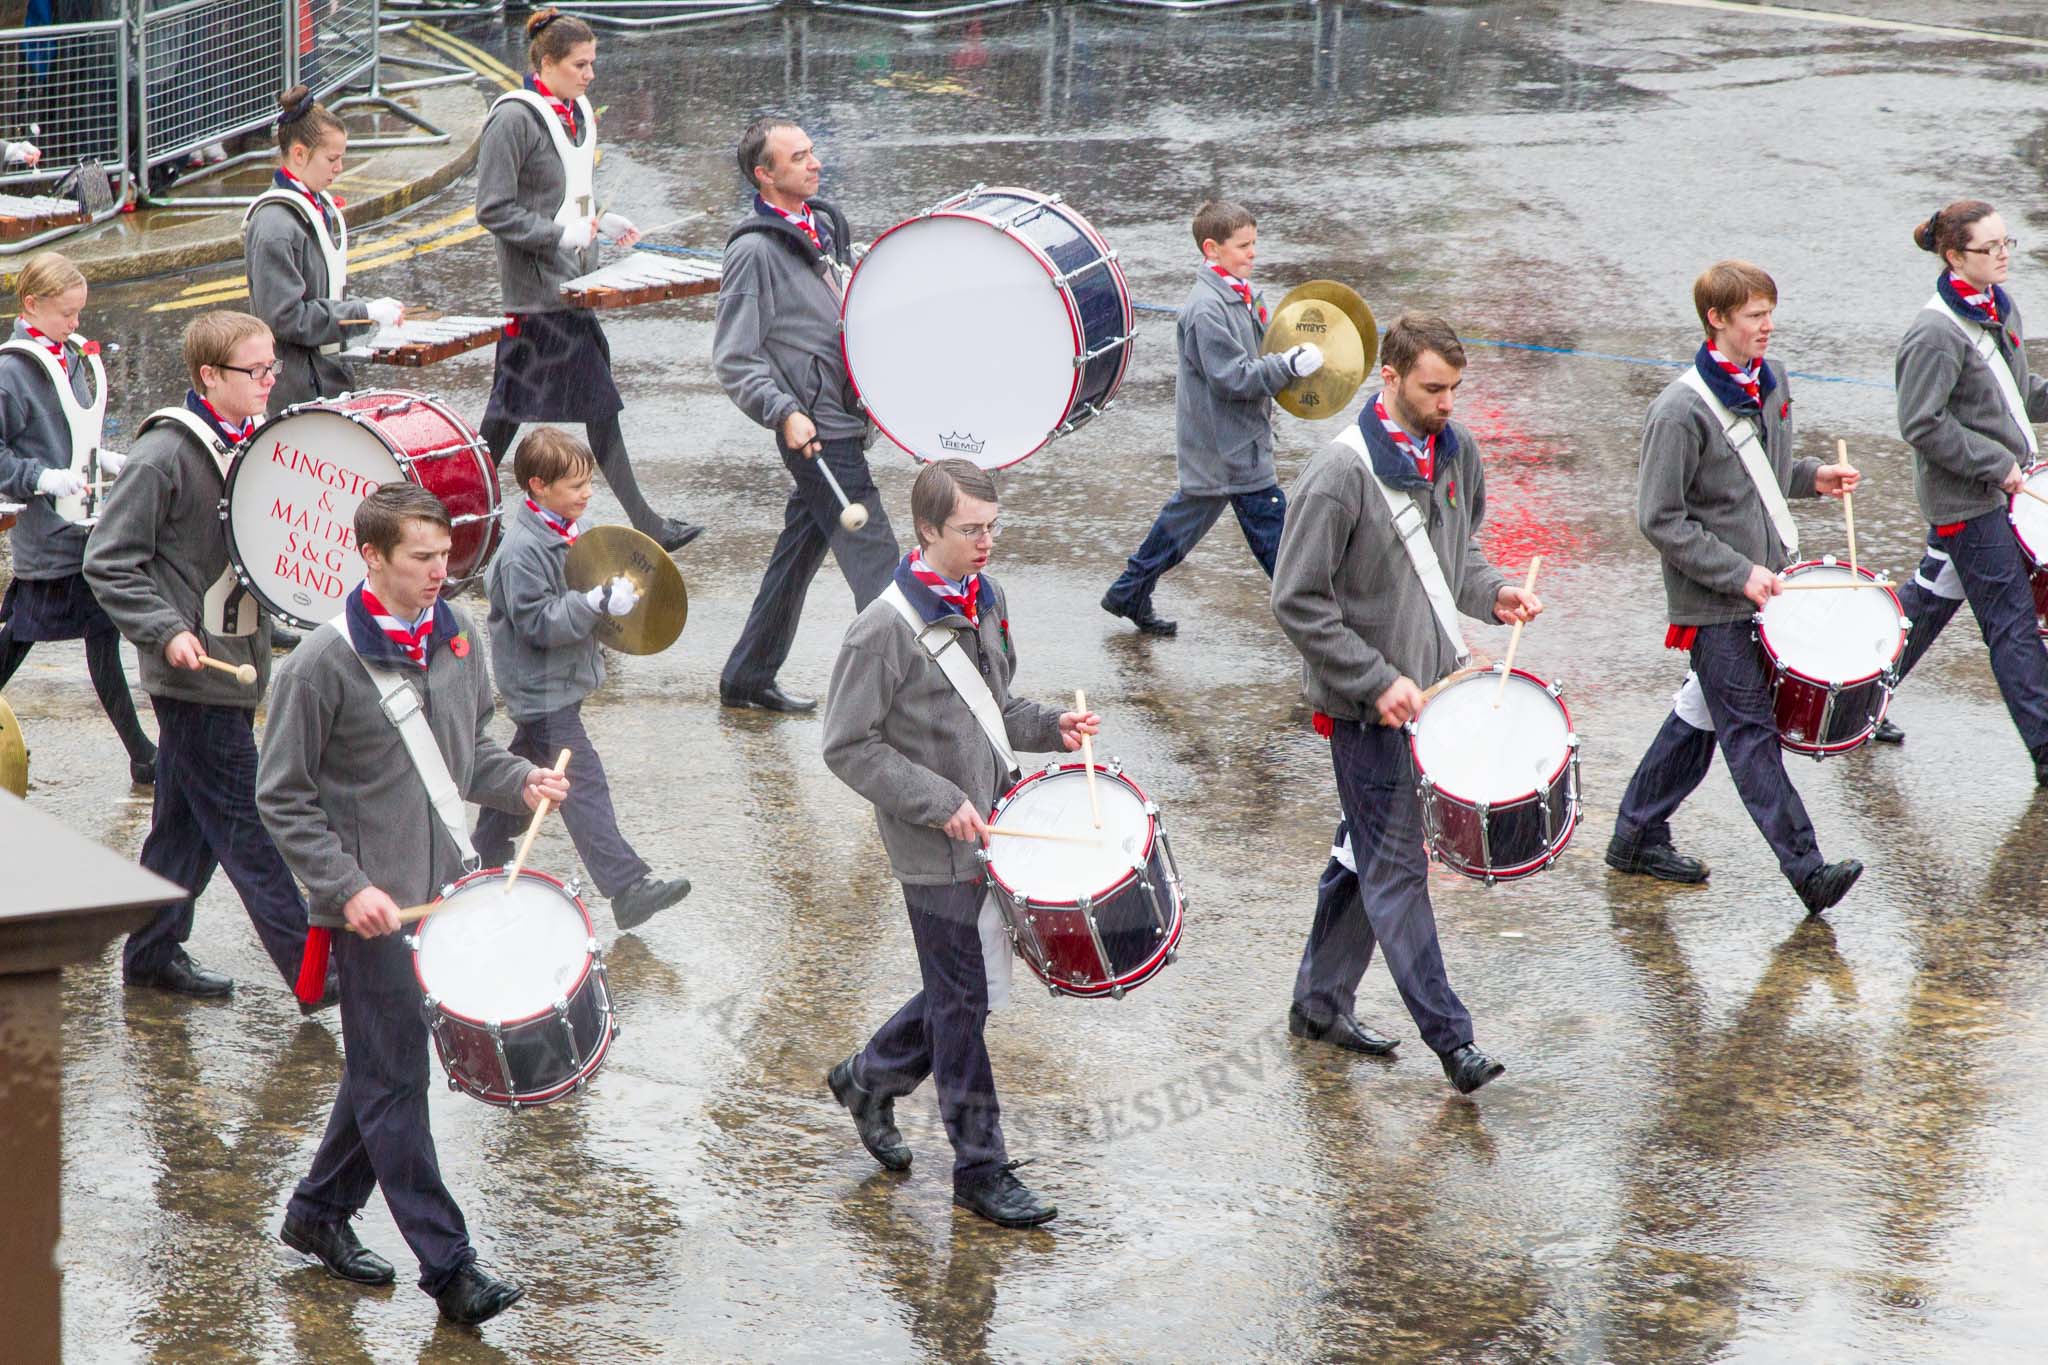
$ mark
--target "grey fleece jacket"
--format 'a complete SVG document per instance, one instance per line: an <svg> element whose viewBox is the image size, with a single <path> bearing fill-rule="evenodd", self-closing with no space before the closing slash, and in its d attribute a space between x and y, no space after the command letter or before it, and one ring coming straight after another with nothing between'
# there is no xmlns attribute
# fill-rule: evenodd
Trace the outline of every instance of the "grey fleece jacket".
<svg viewBox="0 0 2048 1365"><path fill-rule="evenodd" d="M2029 462L2025 440L1989 367L1953 323L1923 307L1906 332L1896 358L1897 411L1901 434L1913 449L1915 491L1924 516L1936 525L1963 521L2008 505L1999 483L2011 469ZM2032 422L2048 421L2048 378L2030 372L2024 349L2005 334L2024 338L2019 307L2008 300L2004 329L1993 329Z"/></svg>
<svg viewBox="0 0 2048 1365"><path fill-rule="evenodd" d="M1755 564L1777 572L1791 561L1742 462L1702 398L1682 380L1673 380L1651 404L1642 443L1638 480L1638 525L1661 557L1669 623L1679 626L1747 621L1757 609L1741 592ZM1782 365L1764 360L1777 384L1762 402L1766 450L1787 498L1814 498L1819 459L1793 457L1789 381Z"/></svg>
<svg viewBox="0 0 2048 1365"><path fill-rule="evenodd" d="M826 280L820 254L797 229L782 221L751 212L728 240L717 299L714 366L719 382L733 402L754 422L775 431L792 412L803 411L825 439L863 438L868 421L849 384L839 333L839 299ZM835 254L844 264L849 240L844 217L828 201L812 199L813 213L827 217L833 226Z"/></svg>
<svg viewBox="0 0 2048 1365"><path fill-rule="evenodd" d="M1446 638L1419 578L1395 532L1385 499L1370 481L1375 477L1349 445L1332 441L1310 459L1291 489L1272 585L1272 605L1280 627L1304 658L1304 697L1317 710L1338 719L1375 723L1377 697L1402 676L1425 688L1455 668L1459 643ZM1463 425L1452 423L1458 449L1454 460L1440 458L1428 494L1408 493L1429 515L1429 533L1459 611L1490 623L1503 576L1485 559L1474 538L1485 513L1484 474L1476 441Z"/></svg>
<svg viewBox="0 0 2048 1365"><path fill-rule="evenodd" d="M563 282L597 268L597 243L579 252L561 247L564 226L554 221L567 185L563 167L539 112L523 101L509 101L491 110L483 130L478 153L476 219L494 236L503 306L510 313L556 312L567 307L560 293ZM580 120L579 134L582 139L596 137L594 120Z"/></svg>
<svg viewBox="0 0 2048 1365"><path fill-rule="evenodd" d="M1264 330L1253 311L1206 265L1200 268L1177 321L1178 370L1176 392L1177 458L1180 491L1191 496L1225 496L1262 490L1277 482L1273 462L1272 398L1294 378L1282 355L1260 356Z"/></svg>
<svg viewBox="0 0 2048 1365"><path fill-rule="evenodd" d="M1003 789L1005 774L973 714L888 600L870 602L849 627L833 670L825 710L823 755L828 769L872 804L894 877L905 884L940 885L977 880L982 874L974 843L950 840L939 827L968 799L986 815ZM960 647L969 649L1003 714L1007 738L1018 753L1059 750L1058 709L1010 695L1017 660L1007 636L1007 608L1001 589L984 573L976 628L956 613L938 619L952 627Z"/></svg>
<svg viewBox="0 0 2048 1365"><path fill-rule="evenodd" d="M338 355L319 355L320 347L363 337L365 328L343 329L340 321L368 318L366 300L328 300L329 281L326 263L307 218L289 205L273 202L256 209L243 231L252 313L263 320L273 332L280 369L266 409L271 416L296 403L347 393L357 385L353 368Z"/></svg>
<svg viewBox="0 0 2048 1365"><path fill-rule="evenodd" d="M79 572L88 538L87 528L75 526L57 514L51 498L35 493L36 483L46 469L71 467L71 436L44 369L30 356L0 353L0 500L25 504L9 537L15 578L55 581ZM92 397L89 368L74 357L68 377L80 403ZM23 324L16 320L12 335L18 338L27 336Z"/></svg>
<svg viewBox="0 0 2048 1365"><path fill-rule="evenodd" d="M259 764L256 798L261 819L291 870L307 887L311 925L342 928L342 906L357 892L374 883L402 906L424 902L461 873L461 857L440 825L397 731L380 707L374 685L351 646L329 626L312 633L278 669ZM437 634L423 680L414 669L414 683L454 782L466 799L523 814L521 791L534 765L509 753L487 733L493 712L491 681L479 649L459 658ZM460 609L451 608L464 635L475 636Z"/></svg>
<svg viewBox="0 0 2048 1365"><path fill-rule="evenodd" d="M141 685L150 696L254 710L272 671L271 620L258 610L253 634L234 638L215 636L204 629L203 598L230 563L218 507L225 485L214 458L186 429L172 422L160 422L145 429L131 448L129 461L111 489L88 547L83 570L97 600L137 651ZM210 669L188 670L173 667L164 659L164 646L181 631L193 631L207 655L232 664L251 663L257 670L257 686L245 687L228 674Z"/></svg>
<svg viewBox="0 0 2048 1365"><path fill-rule="evenodd" d="M604 683L604 668L594 632L601 616L583 593L569 591L564 573L569 544L524 505L523 498L508 507L504 537L485 578L491 605L488 619L493 669L506 712L516 721L531 720L578 703Z"/></svg>

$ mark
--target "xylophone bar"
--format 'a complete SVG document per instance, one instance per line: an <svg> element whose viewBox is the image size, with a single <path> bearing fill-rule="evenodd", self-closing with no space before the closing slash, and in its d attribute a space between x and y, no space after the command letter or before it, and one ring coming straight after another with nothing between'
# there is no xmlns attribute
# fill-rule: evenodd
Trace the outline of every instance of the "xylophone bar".
<svg viewBox="0 0 2048 1365"><path fill-rule="evenodd" d="M720 264L712 260L689 260L643 252L637 252L563 284L563 297L574 306L597 309L636 305L715 293L720 282Z"/></svg>
<svg viewBox="0 0 2048 1365"><path fill-rule="evenodd" d="M82 210L75 200L44 196L20 196L0 194L0 240L10 240L32 236L55 228L91 222L90 215Z"/></svg>
<svg viewBox="0 0 2048 1365"><path fill-rule="evenodd" d="M503 316L450 316L438 318L406 321L398 328L382 328L361 347L347 354L377 363L416 368L495 343L503 332Z"/></svg>

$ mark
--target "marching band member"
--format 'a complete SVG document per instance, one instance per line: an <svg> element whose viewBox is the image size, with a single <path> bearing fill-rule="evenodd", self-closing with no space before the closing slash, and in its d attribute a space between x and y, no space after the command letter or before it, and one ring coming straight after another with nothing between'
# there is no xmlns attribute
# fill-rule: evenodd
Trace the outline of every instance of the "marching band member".
<svg viewBox="0 0 2048 1365"><path fill-rule="evenodd" d="M156 749L142 729L123 668L118 629L94 597L82 573L89 528L77 521L95 464L86 456L99 447L108 392L97 343L76 334L89 291L83 274L63 255L46 251L30 259L16 280L20 311L10 339L0 346L0 499L24 505L11 539L13 578L0 605L0 687L5 687L37 642L83 639L88 671L101 704L126 749L132 782L146 787L155 780ZM119 474L126 456L99 448L96 473L103 479Z"/></svg>
<svg viewBox="0 0 2048 1365"><path fill-rule="evenodd" d="M1943 261L1935 292L1902 339L1896 362L1897 406L1901 433L1913 449L1916 497L1931 527L1921 568L1898 595L1912 625L1898 671L1903 680L1967 598L1989 650L1991 668L2007 708L2035 764L2037 783L2048 787L2048 660L2037 634L2029 565L2007 517L2010 500L2021 493L2023 469L2038 458L2038 440L2031 423L2048 420L2048 379L2029 370L2018 306L2004 288L2015 243L1996 209L1981 200L1959 200L1914 228L1914 243ZM1887 722L1878 737L1898 742L1904 735Z"/></svg>
<svg viewBox="0 0 2048 1365"><path fill-rule="evenodd" d="M442 1180L428 1119L428 1040L421 991L397 916L400 904L423 903L475 861L464 826L464 799L513 811L568 797L568 778L511 755L489 736L493 687L467 616L441 598L451 543L449 513L432 494L412 483L388 483L362 501L352 523L368 576L347 598L343 616L317 631L278 669L258 779L258 807L286 862L309 889L315 930L300 979L302 998L325 971L318 959L331 948L339 976L344 1055L343 1077L320 1147L289 1203L280 1238L341 1278L364 1284L391 1284L396 1270L357 1239L349 1222L379 1186L420 1267L418 1282L452 1322L478 1324L516 1302L523 1290L478 1268L461 1211ZM402 691L414 705L382 701ZM460 794L437 804L434 790Z"/></svg>
<svg viewBox="0 0 2048 1365"><path fill-rule="evenodd" d="M840 306L852 260L852 232L837 206L816 197L821 169L813 144L798 125L784 118L763 117L745 129L736 152L740 173L753 192L752 207L728 236L716 313L714 364L722 388L750 419L775 433L778 454L793 480L779 534L745 625L721 673L722 704L787 712L809 711L816 700L782 690L776 677L791 648L811 581L830 548L853 593L858 613L887 587L900 550L863 454L871 428L849 380L839 333ZM856 530L842 526L838 501L813 462L823 460L850 501L866 508L869 520Z"/></svg>
<svg viewBox="0 0 2048 1365"><path fill-rule="evenodd" d="M595 116L586 94L595 74L596 38L582 19L543 8L528 18L530 71L523 88L503 95L493 104L482 134L478 162L476 220L494 236L507 327L496 349L496 373L481 428L495 465L501 462L522 422L578 422L632 526L674 552L701 535L703 527L657 514L642 495L625 446L619 415L624 407L612 375L610 345L593 311L565 305L562 284L595 268L599 235L630 248L641 236L624 215L598 212L593 183L597 143Z"/></svg>
<svg viewBox="0 0 2048 1365"><path fill-rule="evenodd" d="M1864 871L1859 860L1825 863L1809 817L1786 772L1774 712L1770 670L1752 637L1752 619L1782 588L1778 573L1797 557L1798 535L1785 499L1853 493L1858 471L1793 455L1789 384L1783 368L1765 357L1779 294L1773 278L1751 263L1729 260L1712 265L1694 282L1694 303L1706 336L1690 368L1663 389L1649 410L1639 467L1638 524L1662 559L1669 620L1666 646L1689 651L1691 671L1625 791L1605 861L1617 870L1689 884L1707 880L1707 865L1672 846L1669 819L1705 776L1719 746L1739 795L1811 915L1839 903Z"/></svg>
<svg viewBox="0 0 2048 1365"><path fill-rule="evenodd" d="M1271 601L1279 626L1303 656L1305 687L1319 731L1330 739L1339 797L1351 837L1356 893L1329 874L1297 976L1289 1030L1297 1036L1382 1055L1395 1044L1360 1025L1352 1015L1355 992L1377 941L1409 1013L1455 1089L1469 1095L1504 1072L1506 1066L1476 1048L1471 1017L1448 981L1428 893L1428 858L1409 747L1401 727L1422 711L1422 691L1461 665L1467 656L1456 614L1505 623L1532 620L1543 608L1535 594L1507 583L1475 541L1486 506L1480 451L1470 431L1450 420L1467 357L1452 327L1440 317L1404 315L1390 328L1381 349L1383 390L1366 403L1357 422L1314 456L1296 479L1277 557Z"/></svg>
<svg viewBox="0 0 2048 1365"><path fill-rule="evenodd" d="M137 649L141 681L157 717L160 745L152 822L140 854L141 865L186 889L186 899L163 909L128 939L122 956L126 982L205 998L229 994L233 981L194 963L183 949L193 927L196 902L218 867L226 870L260 939L288 984L296 980L307 932L306 903L255 811L257 756L252 727L270 667L270 621L240 584L229 559L219 506L229 465L264 407L279 365L265 323L246 313L218 311L199 316L184 332L183 353L191 385L182 404L146 418L87 548L83 570L101 606ZM253 686L204 664L207 659L255 668ZM306 1014L333 1001L329 995L302 1006Z"/></svg>
<svg viewBox="0 0 2048 1365"><path fill-rule="evenodd" d="M1073 750L1100 725L1095 714L1067 712L1011 696L1016 663L1005 596L985 571L998 531L997 489L990 473L962 459L927 464L912 484L911 507L918 547L901 560L888 589L858 615L845 637L832 675L825 714L824 760L832 772L870 802L909 913L924 988L826 1078L834 1097L851 1112L862 1144L886 1170L906 1171L913 1157L894 1124L892 1103L932 1076L954 1155L954 1203L1005 1227L1034 1227L1058 1212L1018 1180L1005 1150L992 1071L983 1032L991 1002L989 968L1006 971L1010 952L985 903L986 874L976 852L988 837L984 816L1016 768L1015 751Z"/></svg>
<svg viewBox="0 0 2048 1365"><path fill-rule="evenodd" d="M282 94L276 129L281 161L271 187L255 199L243 218L243 234L252 312L267 324L277 343L279 372L266 409L272 415L296 403L338 396L356 387L355 374L339 353L351 339L367 339L364 329L344 329L343 322L373 320L383 328L401 323L405 310L395 298L345 299L348 232L340 203L328 191L342 169L348 138L344 125L301 84Z"/></svg>

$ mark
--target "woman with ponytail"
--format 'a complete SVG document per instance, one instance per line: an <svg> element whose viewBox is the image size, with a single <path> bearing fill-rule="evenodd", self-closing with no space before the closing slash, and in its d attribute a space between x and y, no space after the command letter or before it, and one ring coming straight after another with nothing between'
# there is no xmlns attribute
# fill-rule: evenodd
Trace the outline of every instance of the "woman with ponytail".
<svg viewBox="0 0 2048 1365"><path fill-rule="evenodd" d="M349 392L356 384L355 374L339 353L352 340L367 339L367 328L343 325L373 320L382 327L402 322L404 310L395 298L345 299L348 234L340 202L327 191L342 169L348 137L343 123L301 85L281 94L276 129L281 159L270 186L245 213L243 233L252 312L268 324L275 339L279 368L266 410L273 415L290 405Z"/></svg>
<svg viewBox="0 0 2048 1365"><path fill-rule="evenodd" d="M528 19L530 70L522 89L503 94L492 106L480 140L476 217L495 239L507 326L497 348L495 379L481 429L495 463L501 462L522 422L573 422L585 425L587 442L632 525L672 552L691 542L703 528L656 513L642 496L627 453L619 416L624 407L612 375L609 344L594 312L566 305L562 284L597 267L597 238L630 248L641 236L628 218L598 209L593 182L598 132L587 92L595 75L596 38L582 19L543 8Z"/></svg>
<svg viewBox="0 0 2048 1365"><path fill-rule="evenodd" d="M1896 362L1897 408L1901 433L1912 447L1916 496L1931 527L1921 568L1898 595L1912 626L1898 672L1903 679L1966 599L1977 619L2002 696L2035 764L2037 783L2048 787L2048 660L2038 636L2028 560L2014 533L2008 511L2039 451L2032 423L2048 419L2048 380L2028 369L2019 306L2003 287L2016 243L1992 204L1967 198L1948 205L1913 229L1914 244L1941 259L1934 291L1902 339ZM1904 733L1890 726L1877 737L1899 743Z"/></svg>

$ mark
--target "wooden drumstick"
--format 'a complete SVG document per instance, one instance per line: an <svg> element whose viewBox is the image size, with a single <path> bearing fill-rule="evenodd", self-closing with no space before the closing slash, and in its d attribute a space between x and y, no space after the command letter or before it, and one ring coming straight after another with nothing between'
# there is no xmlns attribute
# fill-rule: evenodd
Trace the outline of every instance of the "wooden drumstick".
<svg viewBox="0 0 2048 1365"><path fill-rule="evenodd" d="M1513 669L1513 662L1526 621L1518 620L1514 626L1508 648L1504 657L1500 683L1493 704L1494 709L1499 709L1503 702L1508 681ZM1539 554L1531 557L1523 589L1524 593L1532 593L1543 556Z"/></svg>
<svg viewBox="0 0 2048 1365"><path fill-rule="evenodd" d="M842 526L850 531L857 531L866 525L869 517L864 505L851 502L821 455L812 457L843 509L839 519Z"/></svg>
<svg viewBox="0 0 2048 1365"><path fill-rule="evenodd" d="M515 884L525 864L542 822L554 804L549 799L543 798L538 803L517 851L516 856L507 873L506 884L508 888ZM553 771L558 775L564 774L572 752L565 748L559 752Z"/></svg>
<svg viewBox="0 0 2048 1365"><path fill-rule="evenodd" d="M397 923L404 924L414 922L425 918L440 908L445 902L438 900L402 909L396 913Z"/></svg>
<svg viewBox="0 0 2048 1365"><path fill-rule="evenodd" d="M1850 562L1852 573L1859 573L1856 537L1853 513L1853 496L1845 491L1842 498L1844 510ZM1838 438L1837 445L1838 455L1837 466L1844 469L1850 468L1845 440Z"/></svg>
<svg viewBox="0 0 2048 1365"><path fill-rule="evenodd" d="M200 662L203 666L234 675L239 683L246 685L254 685L257 680L257 671L253 664L233 664L204 655L200 655Z"/></svg>
<svg viewBox="0 0 2048 1365"><path fill-rule="evenodd" d="M1094 828L1101 829L1103 824L1096 784L1092 740L1090 735L1082 733L1081 744L1085 764L1084 771ZM1076 713L1085 716L1087 712L1084 690L1077 688L1075 694Z"/></svg>
<svg viewBox="0 0 2048 1365"><path fill-rule="evenodd" d="M1085 836L1007 828L989 824L987 831L989 835L1073 844L1101 848L1105 843L1101 838Z"/></svg>

